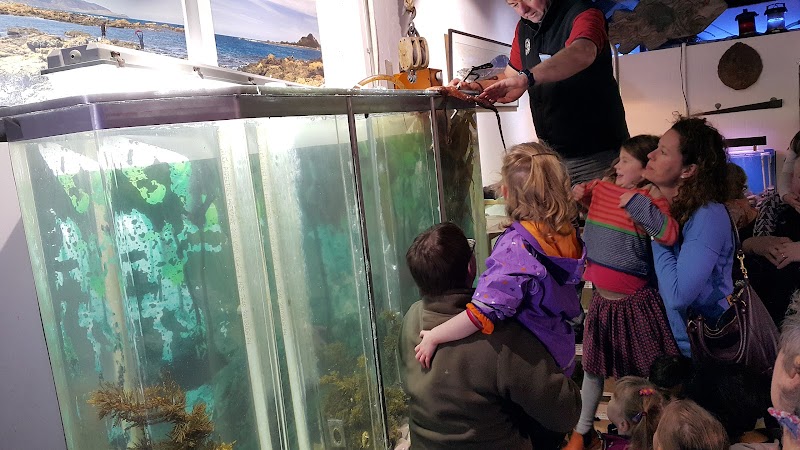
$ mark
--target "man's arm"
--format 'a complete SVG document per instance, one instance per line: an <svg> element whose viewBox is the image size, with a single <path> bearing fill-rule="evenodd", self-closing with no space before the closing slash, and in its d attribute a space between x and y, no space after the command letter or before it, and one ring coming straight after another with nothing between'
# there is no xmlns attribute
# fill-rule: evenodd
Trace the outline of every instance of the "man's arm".
<svg viewBox="0 0 800 450"><path fill-rule="evenodd" d="M561 50L550 58L538 64L530 70L537 83L545 83L561 81L566 79L589 67L597 56L598 49L594 43L587 39L582 38L576 40L567 47ZM528 79L526 75L518 73L512 67L508 66L505 72L505 78L486 87L479 96L493 102L507 103L518 99L528 89Z"/></svg>
<svg viewBox="0 0 800 450"><path fill-rule="evenodd" d="M521 407L528 415L545 428L551 431L565 433L573 429L577 422L581 411L581 399L580 388L559 369L552 357L536 339L530 338L530 332L525 336L515 336L518 338L504 346L498 356L497 379L499 393Z"/></svg>

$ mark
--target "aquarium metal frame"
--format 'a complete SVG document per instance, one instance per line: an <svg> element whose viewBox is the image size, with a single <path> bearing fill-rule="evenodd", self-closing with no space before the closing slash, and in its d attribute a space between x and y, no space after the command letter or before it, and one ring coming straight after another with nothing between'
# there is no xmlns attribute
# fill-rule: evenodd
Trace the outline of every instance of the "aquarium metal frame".
<svg viewBox="0 0 800 450"><path fill-rule="evenodd" d="M475 109L474 104L441 94L435 91L367 89L343 89L243 86L234 86L207 90L181 90L161 92L99 94L71 97L18 106L0 108L0 141L13 142L83 132L124 128L252 118L348 114L348 100L352 105L352 114L362 114L445 110L450 109Z"/></svg>

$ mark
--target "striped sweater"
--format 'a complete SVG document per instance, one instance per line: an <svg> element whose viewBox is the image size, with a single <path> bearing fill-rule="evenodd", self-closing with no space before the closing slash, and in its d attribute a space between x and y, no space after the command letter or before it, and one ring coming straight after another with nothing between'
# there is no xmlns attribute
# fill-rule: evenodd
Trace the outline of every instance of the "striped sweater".
<svg viewBox="0 0 800 450"><path fill-rule="evenodd" d="M652 252L650 242L651 238L656 241L665 245L672 245L677 241L679 230L678 224L669 214L669 205L665 198L653 198L647 189L638 189L630 190L606 181L596 180L587 184L584 197L578 200L589 207L583 236L587 251L587 260L592 264L596 264L612 270L644 279L648 279L652 273ZM629 191L635 192L633 198L625 205L624 209L619 206L620 196Z"/></svg>

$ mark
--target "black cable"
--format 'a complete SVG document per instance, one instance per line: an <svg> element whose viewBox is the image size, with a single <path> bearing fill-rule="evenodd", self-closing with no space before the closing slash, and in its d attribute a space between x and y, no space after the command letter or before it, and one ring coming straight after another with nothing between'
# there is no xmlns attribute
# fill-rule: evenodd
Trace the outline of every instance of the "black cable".
<svg viewBox="0 0 800 450"><path fill-rule="evenodd" d="M685 41L681 46L679 69L680 73L681 81L681 88L684 100L686 113L688 116L688 101L685 90L684 79L683 67L684 51Z"/></svg>

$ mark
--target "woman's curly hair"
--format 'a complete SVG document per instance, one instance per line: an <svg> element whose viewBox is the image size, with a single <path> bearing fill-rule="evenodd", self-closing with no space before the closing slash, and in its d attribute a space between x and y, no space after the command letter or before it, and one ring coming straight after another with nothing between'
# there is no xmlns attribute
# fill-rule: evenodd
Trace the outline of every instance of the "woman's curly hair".
<svg viewBox="0 0 800 450"><path fill-rule="evenodd" d="M682 117L670 128L680 135L680 150L684 167L695 163L696 169L692 175L683 180L673 201L670 208L671 215L682 225L686 223L693 213L703 206L711 202L724 203L728 198L728 187L726 183L728 169L727 165L728 159L725 142L723 137L716 128L711 125L705 119Z"/></svg>

